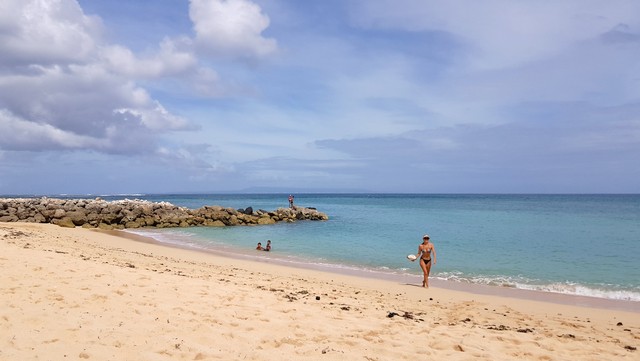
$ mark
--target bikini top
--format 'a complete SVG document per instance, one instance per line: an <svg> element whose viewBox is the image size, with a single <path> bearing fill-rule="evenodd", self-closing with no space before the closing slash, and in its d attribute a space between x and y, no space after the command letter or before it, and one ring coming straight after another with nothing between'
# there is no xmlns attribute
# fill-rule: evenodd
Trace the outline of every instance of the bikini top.
<svg viewBox="0 0 640 361"><path fill-rule="evenodd" d="M425 255L428 256L428 259L432 258L431 257L430 252L431 254L431 250L427 248L426 250L423 249L421 256L421 258L424 258ZM427 246L429 244L428 242Z"/></svg>

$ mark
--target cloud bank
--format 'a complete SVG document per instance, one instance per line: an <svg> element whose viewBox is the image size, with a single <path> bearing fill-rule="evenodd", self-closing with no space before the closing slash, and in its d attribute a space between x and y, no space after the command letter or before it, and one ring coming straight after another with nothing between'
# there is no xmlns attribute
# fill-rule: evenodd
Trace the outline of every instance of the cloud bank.
<svg viewBox="0 0 640 361"><path fill-rule="evenodd" d="M99 17L86 15L75 0L7 0L0 4L0 121L0 127L9 130L0 136L0 149L38 151L61 150L83 150L120 154L161 154L157 138L164 133L199 128L184 117L171 112L145 88L145 83L173 79L178 82L191 80L196 92L221 95L216 83L219 79L215 70L201 64L200 56L207 58L218 52L244 57L265 56L277 50L275 42L260 35L270 22L257 5L243 0L227 1L192 1L190 14L194 20L195 37L165 38L152 53L138 54L124 46L106 42L103 35L103 25Z"/></svg>
<svg viewBox="0 0 640 361"><path fill-rule="evenodd" d="M163 191L209 191L267 187L354 190L388 192L639 192L637 158L640 148L640 4L636 1L460 1L449 3L414 0L285 1L281 0L192 0L188 2L122 2L70 0L7 0L0 2L0 150L0 192L62 189L88 184L111 191ZM50 174L63 167L80 180L69 185L61 174L52 188L33 179L51 179Z"/></svg>

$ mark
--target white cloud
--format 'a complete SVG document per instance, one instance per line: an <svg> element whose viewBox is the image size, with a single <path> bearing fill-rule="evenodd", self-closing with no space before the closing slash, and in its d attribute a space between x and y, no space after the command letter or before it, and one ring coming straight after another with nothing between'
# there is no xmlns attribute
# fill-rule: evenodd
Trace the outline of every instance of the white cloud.
<svg viewBox="0 0 640 361"><path fill-rule="evenodd" d="M128 48L118 45L113 45L102 47L101 54L109 69L115 73L138 78L152 78L175 75L192 70L197 65L197 60L191 49L190 39L185 38L176 40L165 38L160 45L159 53L144 57L138 57Z"/></svg>
<svg viewBox="0 0 640 361"><path fill-rule="evenodd" d="M28 63L48 64L62 61L65 62L82 61L95 50L96 42L101 30L101 21L97 18L85 15L76 0L3 0L0 4L0 62L5 64Z"/></svg>
<svg viewBox="0 0 640 361"><path fill-rule="evenodd" d="M133 134L154 131L162 131L184 129L188 127L187 121L170 113L144 90L133 83L107 71L95 64L81 65L38 67L35 73L0 77L0 108L5 108L23 119L40 124L45 123L64 131L95 137L107 137L108 144L117 144L108 140L110 134L106 130L112 127L127 129ZM135 116L127 117L123 115L122 109L126 109L126 113Z"/></svg>
<svg viewBox="0 0 640 361"><path fill-rule="evenodd" d="M183 129L188 126L188 122L184 118L170 114L158 101L153 101L144 108L139 108L135 109L131 108L125 108L115 109L114 113L122 115L126 121L130 121L129 117L136 119L147 128L154 130L159 130L174 129L178 130Z"/></svg>
<svg viewBox="0 0 640 361"><path fill-rule="evenodd" d="M252 58L266 56L276 51L277 45L275 39L262 37L262 32L268 27L270 22L269 17L265 15L257 4L247 0L191 0L190 7L190 15L196 34L195 40L199 49L209 54Z"/></svg>
<svg viewBox="0 0 640 361"><path fill-rule="evenodd" d="M7 130L0 139L0 148L40 151L51 149L82 149L110 153L151 153L156 145L156 137L162 132L193 128L186 119L173 114L143 88L137 84L136 80L196 71L197 60L190 51L188 41L181 39L174 40L166 39L160 44L157 54L139 58L128 49L119 45L104 44L98 35L100 20L85 15L75 0L17 0L0 3L0 70L0 109L3 124Z"/></svg>
<svg viewBox="0 0 640 361"><path fill-rule="evenodd" d="M102 22L100 18L86 15L76 0L7 0L0 2L0 130L0 151L30 152L44 154L48 151L79 151L74 153L145 156L160 164L220 171L221 167L212 167L199 152L191 150L189 144L171 145L170 137L163 137L165 132L199 129L185 118L170 111L167 106L151 95L151 89L164 93L185 94L212 97L247 91L245 86L232 83L224 84L215 70L201 64L199 56L206 55L252 58L268 55L277 49L275 40L262 37L261 33L269 26L269 20L254 3L247 1L213 2L193 1L190 15L194 17L195 36L166 37L155 47L151 46L139 54L120 44L106 42L102 35Z"/></svg>

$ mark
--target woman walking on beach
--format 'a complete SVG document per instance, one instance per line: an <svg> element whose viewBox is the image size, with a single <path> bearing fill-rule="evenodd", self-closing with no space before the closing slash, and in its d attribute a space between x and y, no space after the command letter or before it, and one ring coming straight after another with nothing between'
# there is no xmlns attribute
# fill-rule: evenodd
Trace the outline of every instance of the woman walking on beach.
<svg viewBox="0 0 640 361"><path fill-rule="evenodd" d="M418 253L416 255L416 259L419 259L421 269L423 270L424 278L423 283L423 287L429 288L428 279L430 272L431 266L436 264L436 253L434 245L430 241L429 235L423 235L423 242L419 245L418 249Z"/></svg>

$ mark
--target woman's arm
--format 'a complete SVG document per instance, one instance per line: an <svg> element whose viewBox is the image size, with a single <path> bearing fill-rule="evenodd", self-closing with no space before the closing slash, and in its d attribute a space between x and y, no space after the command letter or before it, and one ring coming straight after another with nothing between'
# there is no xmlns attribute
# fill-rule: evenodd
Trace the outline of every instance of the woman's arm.
<svg viewBox="0 0 640 361"><path fill-rule="evenodd" d="M436 251L434 246L432 244L431 250L433 258L433 264L435 265L437 263L436 256Z"/></svg>

